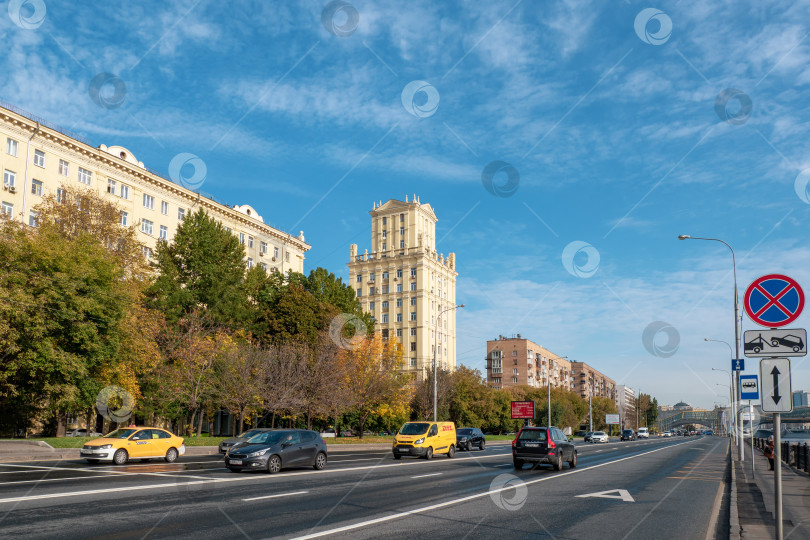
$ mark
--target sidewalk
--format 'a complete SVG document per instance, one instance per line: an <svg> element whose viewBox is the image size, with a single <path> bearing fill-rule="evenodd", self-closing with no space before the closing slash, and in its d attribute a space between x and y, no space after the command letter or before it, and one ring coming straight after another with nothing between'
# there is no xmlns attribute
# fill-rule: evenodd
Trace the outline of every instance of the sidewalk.
<svg viewBox="0 0 810 540"><path fill-rule="evenodd" d="M774 471L770 471L768 461L759 449L754 449L755 473L751 471L751 447L746 445L744 462L740 463L738 447L734 446L732 450L734 473L736 481L736 493L739 524L739 538L753 540L775 538L775 516ZM782 462L782 486L783 530L784 538L799 539L810 538L810 475L792 468ZM732 529L732 538L736 537Z"/></svg>

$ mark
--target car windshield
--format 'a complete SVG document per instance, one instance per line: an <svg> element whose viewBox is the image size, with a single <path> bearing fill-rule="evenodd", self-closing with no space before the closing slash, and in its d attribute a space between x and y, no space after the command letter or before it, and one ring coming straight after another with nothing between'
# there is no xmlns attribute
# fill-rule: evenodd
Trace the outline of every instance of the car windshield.
<svg viewBox="0 0 810 540"><path fill-rule="evenodd" d="M464 428L460 429L457 429L456 431L457 435L471 435L472 433L472 429L468 428Z"/></svg>
<svg viewBox="0 0 810 540"><path fill-rule="evenodd" d="M255 444L266 444L270 445L278 443L284 436L289 434L284 432L272 432L260 432L252 437L248 439L248 443Z"/></svg>
<svg viewBox="0 0 810 540"><path fill-rule="evenodd" d="M250 429L252 430L247 430L237 436L238 438L242 438L249 439L254 436L264 432L254 429Z"/></svg>
<svg viewBox="0 0 810 540"><path fill-rule="evenodd" d="M118 429L106 435L105 438L126 439L137 431L136 429Z"/></svg>
<svg viewBox="0 0 810 540"><path fill-rule="evenodd" d="M530 429L532 430L522 430L518 438L519 440L536 441L547 441L546 431L544 430Z"/></svg>
<svg viewBox="0 0 810 540"><path fill-rule="evenodd" d="M601 435L606 435L606 433L599 431L595 432L594 431L594 435L603 436Z"/></svg>
<svg viewBox="0 0 810 540"><path fill-rule="evenodd" d="M408 422L410 423L405 423L400 431L400 435L420 435L426 433L430 425L429 423L418 423L414 422L412 423Z"/></svg>

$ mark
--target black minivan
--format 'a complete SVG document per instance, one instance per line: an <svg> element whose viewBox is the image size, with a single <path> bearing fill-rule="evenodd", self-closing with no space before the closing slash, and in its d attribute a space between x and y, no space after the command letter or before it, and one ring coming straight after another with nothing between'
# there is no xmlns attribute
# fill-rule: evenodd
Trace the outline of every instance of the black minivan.
<svg viewBox="0 0 810 540"><path fill-rule="evenodd" d="M628 441L632 440L636 440L636 436L634 430L630 429L625 429L621 431L621 436L620 440L623 441L628 440Z"/></svg>
<svg viewBox="0 0 810 540"><path fill-rule="evenodd" d="M232 449L225 457L225 464L231 471L236 472L244 470L264 470L272 474L278 472L283 468L290 467L311 466L317 470L325 469L327 462L327 451L326 444L317 432L308 430L288 429L273 429L258 434L251 438L242 446Z"/></svg>
<svg viewBox="0 0 810 540"><path fill-rule="evenodd" d="M574 445L558 427L523 427L512 443L513 464L515 469L522 469L525 462L540 463L547 463L552 465L555 470L561 470L564 462L568 462L570 468L574 468L577 464L577 451Z"/></svg>

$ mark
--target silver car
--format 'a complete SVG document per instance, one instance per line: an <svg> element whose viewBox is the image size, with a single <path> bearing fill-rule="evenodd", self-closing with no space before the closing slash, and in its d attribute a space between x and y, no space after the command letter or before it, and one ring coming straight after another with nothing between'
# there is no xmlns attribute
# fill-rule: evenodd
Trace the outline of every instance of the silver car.
<svg viewBox="0 0 810 540"><path fill-rule="evenodd" d="M609 438L607 434L605 432L601 431L597 431L592 433L591 440L594 443L600 442L605 443L609 442Z"/></svg>

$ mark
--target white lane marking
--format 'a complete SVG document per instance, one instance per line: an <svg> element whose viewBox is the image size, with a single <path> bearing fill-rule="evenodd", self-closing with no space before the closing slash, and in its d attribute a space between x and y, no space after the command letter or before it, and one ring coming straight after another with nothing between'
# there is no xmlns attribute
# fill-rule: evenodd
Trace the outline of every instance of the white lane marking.
<svg viewBox="0 0 810 540"><path fill-rule="evenodd" d="M500 465L495 465L495 467L511 467L514 465L508 464L498 464Z"/></svg>
<svg viewBox="0 0 810 540"><path fill-rule="evenodd" d="M27 480L0 482L0 486L6 485L27 484L37 484L45 482L53 482L69 480L96 480L118 478L120 478L112 475L107 475L109 476L83 477L46 478ZM190 478L204 480L208 480L208 477L198 476L184 476L181 478ZM165 475L159 475L166 477L175 477L172 475L167 474Z"/></svg>
<svg viewBox="0 0 810 540"><path fill-rule="evenodd" d="M514 486L510 485L497 489L491 489L485 492L402 512L341 527L326 530L294 538L294 540L305 540L327 536L397 519L459 504L465 502L485 497L508 490L513 490ZM543 477L533 480L522 482L526 486L574 474L580 473L658 452L664 450L674 448L690 441L669 446L665 446L638 454L595 465L589 467L579 468L565 472Z"/></svg>
<svg viewBox="0 0 810 540"><path fill-rule="evenodd" d="M379 458L372 458L350 459L336 459L330 458L329 461L331 463L355 462L360 461L368 461L370 460L379 461Z"/></svg>
<svg viewBox="0 0 810 540"><path fill-rule="evenodd" d="M586 494L574 496L580 498L586 498L593 497L613 499L620 499L626 502L635 502L634 498L630 495L628 491L623 489L614 489L605 491ZM612 493L618 493L614 495L609 495Z"/></svg>
<svg viewBox="0 0 810 540"><path fill-rule="evenodd" d="M284 497L309 493L309 491L297 491L299 492L294 492L264 496L249 498L242 499L242 501L251 501L276 498Z"/></svg>
<svg viewBox="0 0 810 540"><path fill-rule="evenodd" d="M438 473L434 473L419 475L413 476L409 478L414 479L428 477L440 475L444 474L440 472Z"/></svg>
<svg viewBox="0 0 810 540"><path fill-rule="evenodd" d="M205 484L235 482L252 482L281 480L295 476L318 474L323 475L359 471L383 469L395 467L426 466L433 464L448 463L444 460L415 460L411 462L402 462L369 466L348 467L337 469L328 469L319 471L289 472L278 475L272 475L265 477L248 476L241 478L212 478L199 481L183 483L186 487L198 484ZM154 484L143 486L136 486L69 492L6 498L0 499L0 504L5 503L43 499L60 498L125 491L131 492L145 490L177 487L176 483L170 484ZM475 459L481 460L495 458L503 459L508 453L477 457L453 458L452 463ZM150 473L156 476L173 476ZM121 473L133 475L146 473Z"/></svg>

